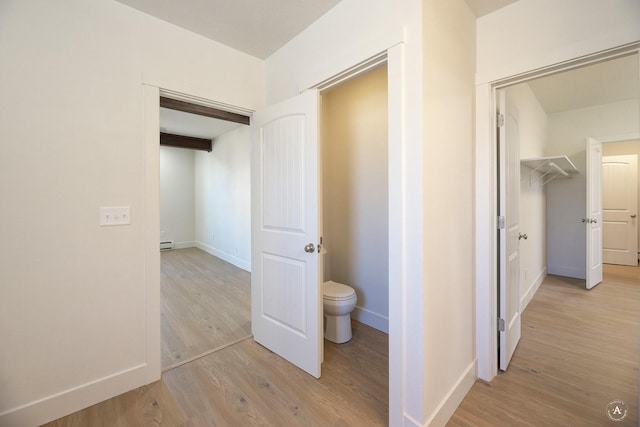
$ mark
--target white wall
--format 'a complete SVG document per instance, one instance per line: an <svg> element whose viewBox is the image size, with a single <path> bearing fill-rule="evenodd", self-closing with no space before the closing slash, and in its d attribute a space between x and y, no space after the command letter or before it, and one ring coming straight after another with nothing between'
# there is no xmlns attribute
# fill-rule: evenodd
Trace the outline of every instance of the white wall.
<svg viewBox="0 0 640 427"><path fill-rule="evenodd" d="M520 232L527 234L528 238L520 241L520 311L524 310L546 276L546 197L544 187L540 181L540 174L521 164L520 177ZM545 156L546 135L547 129L547 116L528 84L523 83L506 89L507 103L517 109L519 135L521 159L540 157Z"/></svg>
<svg viewBox="0 0 640 427"><path fill-rule="evenodd" d="M195 159L194 150L162 146L160 150L160 221L161 229L160 234L161 240L173 240L177 248L195 247L195 198L194 187Z"/></svg>
<svg viewBox="0 0 640 427"><path fill-rule="evenodd" d="M409 38L414 42L407 45L411 52L420 47L420 0L379 0L374 3L364 0L343 0L332 9L266 60L267 86L267 103L273 103L295 95L354 66L362 61L374 56Z"/></svg>
<svg viewBox="0 0 640 427"><path fill-rule="evenodd" d="M243 126L214 139L212 152L197 151L172 147L160 147L160 208L161 240L174 240L176 248L197 247L248 271L250 270L250 246L251 238L250 215L250 134L248 126Z"/></svg>
<svg viewBox="0 0 640 427"><path fill-rule="evenodd" d="M250 152L251 148L250 127L242 126L214 139L212 152L197 152L195 156L195 233L198 247L243 269L250 271L250 253L251 235L250 200L251 196L250 181Z"/></svg>
<svg viewBox="0 0 640 427"><path fill-rule="evenodd" d="M640 41L640 28L637 24L640 8L640 3L635 0L614 0L607 2L596 0L570 0L559 2L552 0L520 0L515 3L478 19L477 25L476 126L476 236L475 243L477 336L478 374L482 379L490 380L497 374L495 329L496 297L496 256L495 225L496 165L494 151L494 130L495 113L491 82L501 80L582 57Z"/></svg>
<svg viewBox="0 0 640 427"><path fill-rule="evenodd" d="M0 2L0 131L4 137L0 149L0 198L3 202L0 230L4 243L0 249L0 382L0 425L9 426L37 425L159 378L159 307L155 302L159 294L159 224L148 218L159 218L159 205L146 206L145 200L154 200L147 187L159 189L159 172L149 172L159 167L159 156L146 158L143 121L156 121L154 138L158 139L157 109L143 118L143 82L242 107L255 108L264 103L263 62L137 12L112 0L5 1ZM131 206L131 226L98 227L99 206Z"/></svg>
<svg viewBox="0 0 640 427"><path fill-rule="evenodd" d="M423 2L423 92L425 109L423 113L424 143L424 244L423 248L425 337L424 352L426 394L425 399L429 425L444 425L475 380L476 368L474 341L474 282L473 265L469 261L473 259L473 142L475 54L475 17L464 1L429 0Z"/></svg>
<svg viewBox="0 0 640 427"><path fill-rule="evenodd" d="M478 19L477 83L493 81L516 75L639 40L640 29L638 18L640 14L640 3L636 0L564 0L560 3L556 0L520 0L505 7Z"/></svg>
<svg viewBox="0 0 640 427"><path fill-rule="evenodd" d="M323 94L322 107L323 224L324 246L327 250L324 280L332 280L352 286L356 290L358 301L352 317L357 320L388 333L388 181L387 72L386 67L381 67Z"/></svg>
<svg viewBox="0 0 640 427"><path fill-rule="evenodd" d="M622 142L610 143L603 144L603 156L626 155L631 155L636 154L640 160L640 141L636 140L637 141L626 141ZM640 204L640 172L638 175L638 200ZM640 227L638 227L638 248L640 248Z"/></svg>
<svg viewBox="0 0 640 427"><path fill-rule="evenodd" d="M567 180L555 180L547 186L548 208L548 263L549 273L585 279L586 275L586 236L584 226L581 220L586 215L586 161L585 138L590 137L597 139L640 132L640 110L637 100L626 101L555 113L548 115L549 135L547 148L549 155L568 155L579 170L579 175Z"/></svg>

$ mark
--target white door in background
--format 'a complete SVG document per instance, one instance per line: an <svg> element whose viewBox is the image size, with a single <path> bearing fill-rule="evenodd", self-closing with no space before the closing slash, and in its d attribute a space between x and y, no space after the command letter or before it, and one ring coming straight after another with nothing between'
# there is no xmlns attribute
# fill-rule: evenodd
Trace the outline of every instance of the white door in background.
<svg viewBox="0 0 640 427"><path fill-rule="evenodd" d="M506 370L521 336L520 289L520 254L519 250L520 232L519 226L520 182L519 135L517 118L507 105L505 91L501 90L497 94L499 115L498 120L499 196L499 232L499 293L498 297L499 317L499 366L500 370Z"/></svg>
<svg viewBox="0 0 640 427"><path fill-rule="evenodd" d="M318 244L320 233L318 163L318 91L308 91L298 96L254 113L252 123L252 259L251 287L252 299L252 332L256 341L317 378L321 375L323 328L322 307L322 291L320 285Z"/></svg>
<svg viewBox="0 0 640 427"><path fill-rule="evenodd" d="M602 255L602 143L591 138L587 138L586 143L586 177L587 183L586 212L586 216L583 220L586 230L586 288L591 289L602 281L603 276Z"/></svg>
<svg viewBox="0 0 640 427"><path fill-rule="evenodd" d="M604 156L602 163L602 191L603 199L602 204L603 226L603 263L637 266L638 238L638 190L637 155L619 155L617 156Z"/></svg>

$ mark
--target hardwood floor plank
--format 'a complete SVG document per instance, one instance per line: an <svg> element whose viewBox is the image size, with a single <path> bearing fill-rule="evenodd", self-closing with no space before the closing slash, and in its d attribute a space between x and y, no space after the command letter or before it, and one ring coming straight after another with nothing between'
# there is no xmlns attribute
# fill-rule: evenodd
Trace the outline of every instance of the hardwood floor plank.
<svg viewBox="0 0 640 427"><path fill-rule="evenodd" d="M297 426L384 426L388 424L388 335L357 322L353 322L353 338L350 342L339 345L325 341L325 360L322 366L323 372L321 379L314 378L250 339L243 341L164 373L160 381L114 398L50 423L45 427L116 426L272 426L276 427Z"/></svg>
<svg viewBox="0 0 640 427"><path fill-rule="evenodd" d="M339 345L326 341L322 378L317 380L245 336L250 336L250 274L243 271L198 249L192 248L162 252L162 366L166 367L187 362L163 373L160 381L124 394L50 423L48 427L105 426L279 426L383 426L388 424L388 335L357 322L353 322L353 338L350 342ZM201 357L202 353L236 341L231 345Z"/></svg>
<svg viewBox="0 0 640 427"><path fill-rule="evenodd" d="M605 425L634 426L638 425L638 351L640 343L640 268L605 265L603 282L589 291L584 288L584 281L549 275L522 315L522 337L508 370L500 374L489 384L480 381L476 382L449 422L449 426L527 426L601 426ZM621 399L630 406L626 419L615 423L606 416L606 405L613 399Z"/></svg>
<svg viewBox="0 0 640 427"><path fill-rule="evenodd" d="M449 422L448 426L635 426L638 422L638 350L640 342L640 269L631 267L605 266L605 281L588 292L581 281L549 275L523 314L522 337L508 371L497 376L491 384L477 381ZM388 423L388 335L353 321L354 338L349 343L338 345L325 341L325 360L322 379L316 380L250 339L243 341L164 373L161 381L137 389L50 423L47 426L249 426L382 426ZM608 419L605 410L607 402L619 398L629 405L628 418L615 423ZM195 270L171 275L191 280L208 267L194 255ZM193 310L200 326L210 324L203 311ZM232 279L222 284L241 294ZM197 285L180 298L188 299L198 291ZM193 316L176 312L175 316Z"/></svg>
<svg viewBox="0 0 640 427"><path fill-rule="evenodd" d="M145 426L181 426L186 422L187 418L168 391L167 387L161 380L149 385L130 391L119 396L44 425L48 427L120 427Z"/></svg>
<svg viewBox="0 0 640 427"><path fill-rule="evenodd" d="M189 248L171 251L161 252L161 291L162 367L166 368L194 358L211 350L247 337L251 335L250 310L250 274L197 248Z"/></svg>

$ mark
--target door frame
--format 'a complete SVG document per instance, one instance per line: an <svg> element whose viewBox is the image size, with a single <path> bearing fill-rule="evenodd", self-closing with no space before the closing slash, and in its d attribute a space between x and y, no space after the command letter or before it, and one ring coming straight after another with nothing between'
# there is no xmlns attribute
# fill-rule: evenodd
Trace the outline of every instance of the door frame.
<svg viewBox="0 0 640 427"><path fill-rule="evenodd" d="M420 289L422 281L418 274L422 252L422 236L411 230L421 217L423 199L409 196L422 191L414 179L421 168L421 153L415 153L420 147L410 143L407 115L412 114L407 108L407 94L404 83L410 70L405 67L405 45L401 42L360 62L330 78L300 90L312 88L324 89L357 76L386 61L387 66L388 104L389 229L389 283L395 283L389 289L389 420L392 425L403 421L408 406L414 406L422 400L423 386L416 388L414 383L421 380L423 372L422 361L423 337L421 324L409 323L406 319L416 319L420 298L409 298L416 289ZM249 114L253 111L219 103L148 83L142 82L143 105L142 132L144 157L145 229L144 243L145 259L145 374L147 384L159 380L161 375L160 281L160 253L157 245L160 240L159 187L159 107L161 94L229 111ZM405 337L410 324L413 336L410 340Z"/></svg>
<svg viewBox="0 0 640 427"><path fill-rule="evenodd" d="M475 185L476 199L475 225L476 231L475 247L476 297L476 352L478 378L489 382L498 374L497 311L497 270L498 266L497 237L497 211L498 185L497 174L498 168L496 151L497 125L496 115L497 111L496 92L500 89L548 75L581 67L595 63L630 55L637 54L640 62L640 43L635 43L628 45L588 55L487 83L476 85L476 144L475 148L476 170L476 181Z"/></svg>
<svg viewBox="0 0 640 427"><path fill-rule="evenodd" d="M418 207L423 202L417 198L407 197L408 187L416 187L415 182L409 186L407 177L413 173L420 158L414 153L410 153L405 135L409 132L406 127L406 91L403 83L406 78L404 43L399 43L368 58L329 78L313 84L300 90L317 89L320 94L337 85L362 75L383 64L387 64L388 150L388 243L389 247L388 262L389 267L388 282L395 284L388 289L389 329L389 360L388 364L389 394L389 424L393 425L403 421L407 409L410 389L412 399L422 397L422 387L418 390L411 386L411 380L422 378L422 334L415 334L410 341L405 337L408 326L407 319L416 318L408 315L412 310L410 284L417 279L413 273L411 259L421 259L422 253L414 248L421 247L414 240L423 238L411 232L412 218L421 211ZM411 329L418 330L422 326L413 324Z"/></svg>
<svg viewBox="0 0 640 427"><path fill-rule="evenodd" d="M147 384L159 380L162 372L161 359L161 299L160 284L161 276L159 244L160 238L160 98L165 97L248 116L252 114L253 110L232 106L170 89L143 82L142 87L143 106L142 129L144 145L144 154L145 210L144 214L145 228L145 269L145 359L146 364L145 375Z"/></svg>

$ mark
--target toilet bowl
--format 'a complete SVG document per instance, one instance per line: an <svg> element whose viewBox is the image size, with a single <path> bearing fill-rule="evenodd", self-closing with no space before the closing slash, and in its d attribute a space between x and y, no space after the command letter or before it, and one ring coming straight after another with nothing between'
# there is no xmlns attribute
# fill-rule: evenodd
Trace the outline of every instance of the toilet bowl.
<svg viewBox="0 0 640 427"><path fill-rule="evenodd" d="M350 314L355 307L357 301L357 297L354 289L346 285L332 281L328 281L323 283L323 307L325 320L324 329L324 337L329 341L340 344L349 341L352 337L351 321Z"/></svg>

